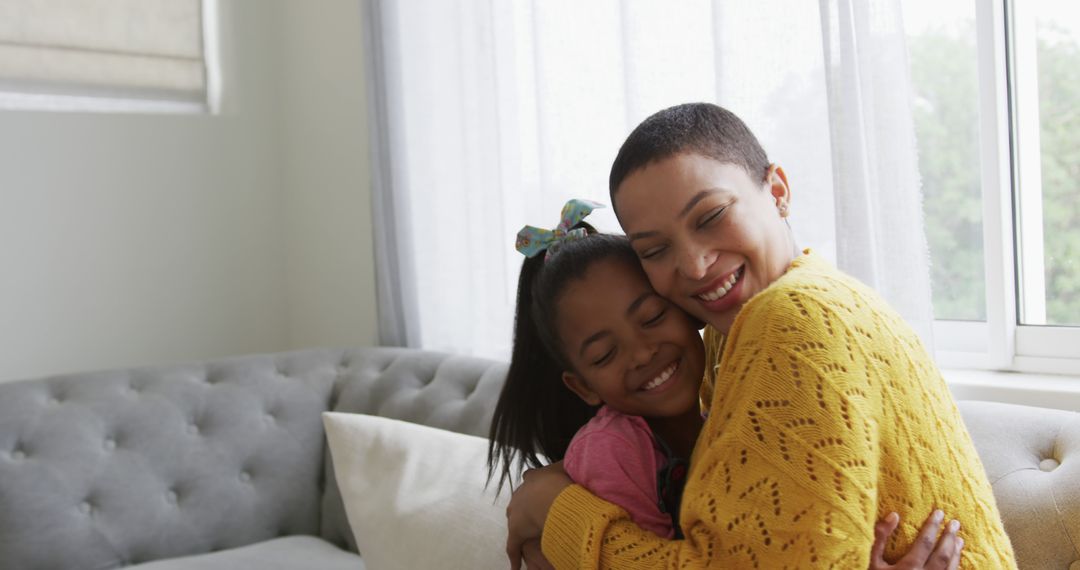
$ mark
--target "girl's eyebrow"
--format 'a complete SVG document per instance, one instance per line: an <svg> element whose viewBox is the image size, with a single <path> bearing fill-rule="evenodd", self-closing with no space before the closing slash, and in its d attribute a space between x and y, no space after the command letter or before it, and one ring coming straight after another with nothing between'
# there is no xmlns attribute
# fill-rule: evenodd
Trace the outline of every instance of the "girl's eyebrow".
<svg viewBox="0 0 1080 570"><path fill-rule="evenodd" d="M652 291L647 291L635 299L629 306L626 312L628 316L633 314L641 305L647 299L657 294Z"/></svg>
<svg viewBox="0 0 1080 570"><path fill-rule="evenodd" d="M658 295L653 291L646 291L637 297L629 306L626 312L627 315L631 315L640 308L641 304L645 302L649 298ZM579 350L579 356L582 356L589 345L607 336L611 335L610 331L606 330L602 330L586 338L582 343Z"/></svg>
<svg viewBox="0 0 1080 570"><path fill-rule="evenodd" d="M579 350L579 357L584 355L584 351L585 352L589 345L600 340L601 339L606 336L610 336L611 334L608 330L603 330L592 335L586 338L582 343Z"/></svg>

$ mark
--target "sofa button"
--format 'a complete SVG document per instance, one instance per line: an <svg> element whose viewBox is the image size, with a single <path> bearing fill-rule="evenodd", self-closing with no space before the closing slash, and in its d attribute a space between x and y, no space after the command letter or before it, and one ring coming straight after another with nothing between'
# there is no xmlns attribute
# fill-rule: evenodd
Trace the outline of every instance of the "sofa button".
<svg viewBox="0 0 1080 570"><path fill-rule="evenodd" d="M1039 469L1045 472L1049 472L1054 470L1059 466L1059 462L1052 458L1047 458L1042 460L1039 464ZM1070 570L1074 570L1071 567ZM1077 563L1080 564L1080 561Z"/></svg>
<svg viewBox="0 0 1080 570"><path fill-rule="evenodd" d="M11 458L16 461L20 461L25 459L26 455L24 451L20 449L15 449L11 454Z"/></svg>
<svg viewBox="0 0 1080 570"><path fill-rule="evenodd" d="M109 438L104 441L103 446L105 450L110 451L114 450L116 447L116 442L113 438Z"/></svg>
<svg viewBox="0 0 1080 570"><path fill-rule="evenodd" d="M199 429L199 428L196 424L192 423L190 424L189 424L187 428L187 432L192 435L198 435L200 430Z"/></svg>
<svg viewBox="0 0 1080 570"><path fill-rule="evenodd" d="M244 482L245 483L249 482L251 478L250 474L246 471L242 471L239 477L240 481Z"/></svg>
<svg viewBox="0 0 1080 570"><path fill-rule="evenodd" d="M166 501L170 504L175 506L178 502L178 494L174 491L168 491L166 494Z"/></svg>
<svg viewBox="0 0 1080 570"><path fill-rule="evenodd" d="M88 501L84 501L79 505L79 509L82 513L87 515L91 514L92 510L92 505Z"/></svg>

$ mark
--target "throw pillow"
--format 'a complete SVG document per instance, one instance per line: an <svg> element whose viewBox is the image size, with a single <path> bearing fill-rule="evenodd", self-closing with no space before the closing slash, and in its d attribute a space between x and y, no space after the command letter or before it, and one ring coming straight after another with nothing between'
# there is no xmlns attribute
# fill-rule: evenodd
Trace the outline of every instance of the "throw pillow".
<svg viewBox="0 0 1080 570"><path fill-rule="evenodd" d="M323 417L337 481L343 497L346 513L366 568L370 570L437 568L503 569L509 566L505 553L506 525L505 511L510 494L507 489L496 499L493 484L485 490L487 439L381 417L325 411Z"/></svg>

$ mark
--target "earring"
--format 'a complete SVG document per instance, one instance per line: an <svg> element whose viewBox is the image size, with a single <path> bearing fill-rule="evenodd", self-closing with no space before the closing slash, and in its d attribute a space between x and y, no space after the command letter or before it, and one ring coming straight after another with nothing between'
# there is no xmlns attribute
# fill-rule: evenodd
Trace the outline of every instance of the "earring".
<svg viewBox="0 0 1080 570"><path fill-rule="evenodd" d="M786 204L781 204L778 206L778 210L781 217L787 217L788 213L788 208Z"/></svg>

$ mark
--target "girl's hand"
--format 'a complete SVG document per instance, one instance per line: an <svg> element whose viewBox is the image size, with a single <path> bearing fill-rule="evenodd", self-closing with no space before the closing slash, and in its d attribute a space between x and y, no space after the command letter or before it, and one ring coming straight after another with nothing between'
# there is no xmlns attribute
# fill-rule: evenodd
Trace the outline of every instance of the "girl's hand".
<svg viewBox="0 0 1080 570"><path fill-rule="evenodd" d="M526 566L527 570L555 570L554 568L542 553L540 539L530 539L523 544L522 553Z"/></svg>
<svg viewBox="0 0 1080 570"><path fill-rule="evenodd" d="M525 472L522 483L514 492L507 508L508 534L506 551L513 570L520 570L524 545L527 541L540 538L548 512L557 497L572 481L566 474L560 461L542 468L530 469Z"/></svg>
<svg viewBox="0 0 1080 570"><path fill-rule="evenodd" d="M938 539L938 531L945 514L938 510L932 513L926 520L909 552L892 566L884 560L883 555L887 541L899 525L900 517L895 513L891 513L875 525L875 540L871 552L870 570L954 570L958 568L964 544L963 539L957 536L960 524L957 520L952 520Z"/></svg>

